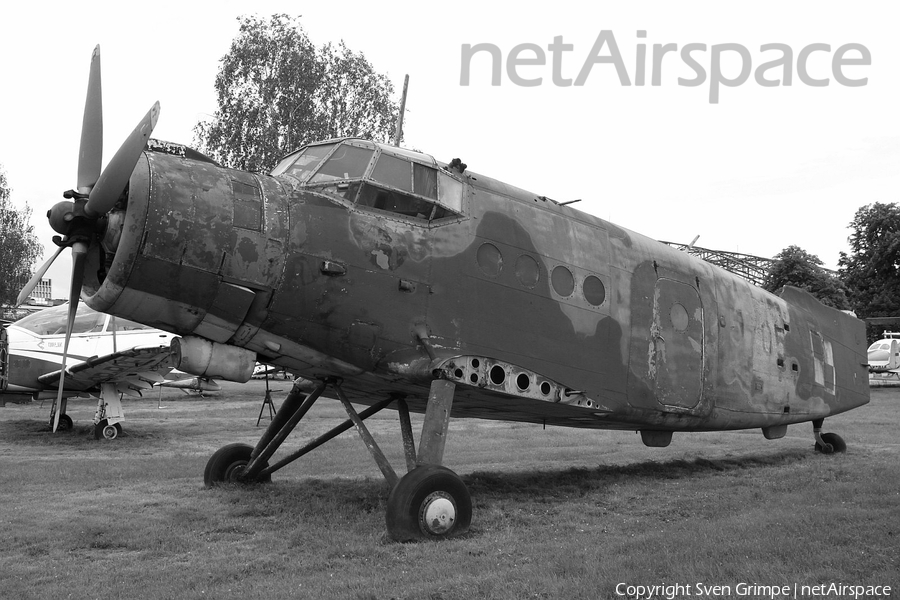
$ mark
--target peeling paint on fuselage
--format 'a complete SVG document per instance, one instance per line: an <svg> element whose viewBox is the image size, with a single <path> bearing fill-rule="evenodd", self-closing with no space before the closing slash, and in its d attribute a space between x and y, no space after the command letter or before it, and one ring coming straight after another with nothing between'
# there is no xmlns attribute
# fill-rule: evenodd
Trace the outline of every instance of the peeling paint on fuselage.
<svg viewBox="0 0 900 600"><path fill-rule="evenodd" d="M225 301L223 281L255 295L233 326L232 342L306 377L339 375L354 398L367 403L380 399L365 392L426 395L432 361L457 356L483 356L544 376L582 394L602 411L519 398L502 398L477 387L459 386L453 414L600 428L711 429L768 426L825 416L860 405L868 400L864 331L858 320L827 308L793 290L780 299L688 254L544 198L475 173L467 173L461 216L432 223L351 204L329 191L309 189L270 176L241 174L242 191L254 184L259 192L261 228L255 231L234 226L233 172L204 163L150 153L145 168L151 174L133 177L125 230L106 282L87 282L90 305L187 336L221 322ZM818 335L830 352L816 359L810 340ZM487 243L490 251L479 265L479 249Z"/></svg>

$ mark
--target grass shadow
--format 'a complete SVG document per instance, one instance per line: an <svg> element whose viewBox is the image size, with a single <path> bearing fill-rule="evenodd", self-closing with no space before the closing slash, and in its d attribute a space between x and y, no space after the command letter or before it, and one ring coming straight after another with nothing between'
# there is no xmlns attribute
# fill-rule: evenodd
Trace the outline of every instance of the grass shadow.
<svg viewBox="0 0 900 600"><path fill-rule="evenodd" d="M0 438L7 442L26 447L38 447L87 448L96 447L98 441L94 435L94 427L92 423L84 424L76 423L72 430L66 431L59 431L54 434L48 418L46 421L30 419L24 419L0 421ZM145 444L157 440L161 440L167 437L166 430L162 427L142 425L140 426L126 426L116 439L116 443L127 444L131 441Z"/></svg>
<svg viewBox="0 0 900 600"><path fill-rule="evenodd" d="M814 454L811 450L796 449L776 454L759 454L737 457L713 459L699 458L691 460L679 459L664 461L651 460L621 465L601 465L594 468L576 467L559 470L536 470L512 473L488 471L477 471L462 477L472 494L495 496L513 495L535 499L578 496L624 480L631 482L655 482L686 479L702 476L736 473L762 468L795 464L807 459Z"/></svg>
<svg viewBox="0 0 900 600"><path fill-rule="evenodd" d="M609 486L619 483L649 483L733 474L741 475L751 471L797 464L811 457L814 452L798 449L775 454L761 454L719 459L698 458L693 460L645 461L622 465L510 472L477 471L461 476L473 497L482 502L512 500L539 503L582 497L591 494L604 492ZM213 488L234 517L279 517L304 518L325 513L363 515L384 512L390 488L383 479L367 477L363 478L310 478L285 480L259 485L228 484Z"/></svg>

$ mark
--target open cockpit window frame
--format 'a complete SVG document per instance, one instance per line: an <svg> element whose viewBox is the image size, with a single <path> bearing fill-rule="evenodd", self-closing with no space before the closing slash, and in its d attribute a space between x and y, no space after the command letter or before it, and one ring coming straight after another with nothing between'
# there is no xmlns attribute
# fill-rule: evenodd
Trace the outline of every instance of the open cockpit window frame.
<svg viewBox="0 0 900 600"><path fill-rule="evenodd" d="M289 178L295 187L320 193L354 210L376 213L425 226L439 225L456 221L463 217L464 184L428 155L366 140L347 139L327 142L331 145L327 153L321 151L325 143L307 147L285 158L271 174ZM312 160L302 161L306 155L316 159L315 169L309 170Z"/></svg>

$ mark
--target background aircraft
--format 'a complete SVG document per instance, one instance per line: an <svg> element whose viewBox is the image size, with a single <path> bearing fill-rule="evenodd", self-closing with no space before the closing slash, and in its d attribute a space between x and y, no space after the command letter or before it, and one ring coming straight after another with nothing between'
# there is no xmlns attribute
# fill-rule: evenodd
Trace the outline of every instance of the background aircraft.
<svg viewBox="0 0 900 600"><path fill-rule="evenodd" d="M894 332L884 332L883 337L869 346L867 352L870 375L870 384L875 386L890 385L900 385L900 333Z"/></svg>
<svg viewBox="0 0 900 600"><path fill-rule="evenodd" d="M113 439L120 431L124 416L120 400L122 395L137 395L155 385L210 391L218 389L216 382L205 382L185 373L173 372L170 343L174 335L136 322L95 311L83 304L78 307L71 331L69 350L69 365L59 411L55 401L51 409L51 425L65 430L72 429L72 420L66 413L67 398L75 396L88 396L101 390L95 422L95 435ZM61 305L33 313L6 327L5 349L2 355L2 389L0 395L4 400L56 398L66 332L68 305Z"/></svg>
<svg viewBox="0 0 900 600"><path fill-rule="evenodd" d="M48 213L61 249L73 248L73 307L81 294L91 307L182 335L172 343L177 367L189 373L248 381L257 360L281 366L313 383L298 380L257 445L227 444L209 459L204 483L268 481L272 473L354 425L392 488L387 504L386 529L394 540L440 539L465 533L472 519L471 497L461 478L442 465L450 415L585 428L639 431L645 445L667 446L675 432L760 428L767 440L782 437L791 423L812 422L816 449L829 453L846 449L839 435L821 432L825 418L869 402L864 325L852 316L825 307L804 291L788 287L777 297L712 264L543 196L473 172L459 158L445 164L424 153L358 139L328 140L291 153L268 175L229 170L173 144L147 144L160 110L155 104L101 173L99 47L92 58L78 172L78 187ZM346 410L349 420L271 465L274 454L316 400L330 387ZM408 473L398 476L365 426L364 419L389 405L398 411ZM408 412L425 413L417 450ZM602 187L602 180L578 173L588 189ZM359 413L351 402L369 406Z"/></svg>

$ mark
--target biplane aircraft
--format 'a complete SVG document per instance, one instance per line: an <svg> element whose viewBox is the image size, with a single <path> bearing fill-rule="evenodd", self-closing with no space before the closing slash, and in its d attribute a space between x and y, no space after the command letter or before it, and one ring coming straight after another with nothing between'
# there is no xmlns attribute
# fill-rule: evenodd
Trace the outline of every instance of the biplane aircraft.
<svg viewBox="0 0 900 600"><path fill-rule="evenodd" d="M97 312L82 303L77 309L70 331L69 363L62 397L51 406L50 425L55 429L68 430L73 428L73 421L65 411L69 397L88 396L99 392L98 407L94 420L94 433L97 438L116 439L125 419L121 401L123 395L137 396L154 386L174 387L188 391L214 391L220 388L215 381L207 381L173 369L170 345L172 334L129 320ZM67 328L68 305L62 305L35 312L8 325L0 343L0 398L4 402L56 398Z"/></svg>
<svg viewBox="0 0 900 600"><path fill-rule="evenodd" d="M810 421L816 449L829 453L846 449L839 435L822 432L824 419L869 402L864 323L788 286L777 297L711 264L553 200L469 170L458 158L445 164L424 153L361 139L335 139L307 145L285 157L269 175L231 170L179 145L148 142L160 110L154 105L101 174L99 47L92 57L76 189L48 212L60 248L73 248L72 306L81 297L93 308L178 334L172 345L180 370L235 381L248 381L257 361L280 366L313 383L312 390L296 383L257 445L227 444L210 457L204 483L268 481L274 472L355 425L391 487L386 513L387 532L395 540L439 539L463 534L472 522L472 500L461 478L442 464L450 417L469 417L583 428L639 431L645 445L668 446L675 432L759 429L768 440L783 437L789 425ZM274 454L326 389L343 404L349 420L277 460ZM365 426L365 418L389 406L398 411L408 473L398 476ZM410 427L409 411L425 414L418 444Z"/></svg>

